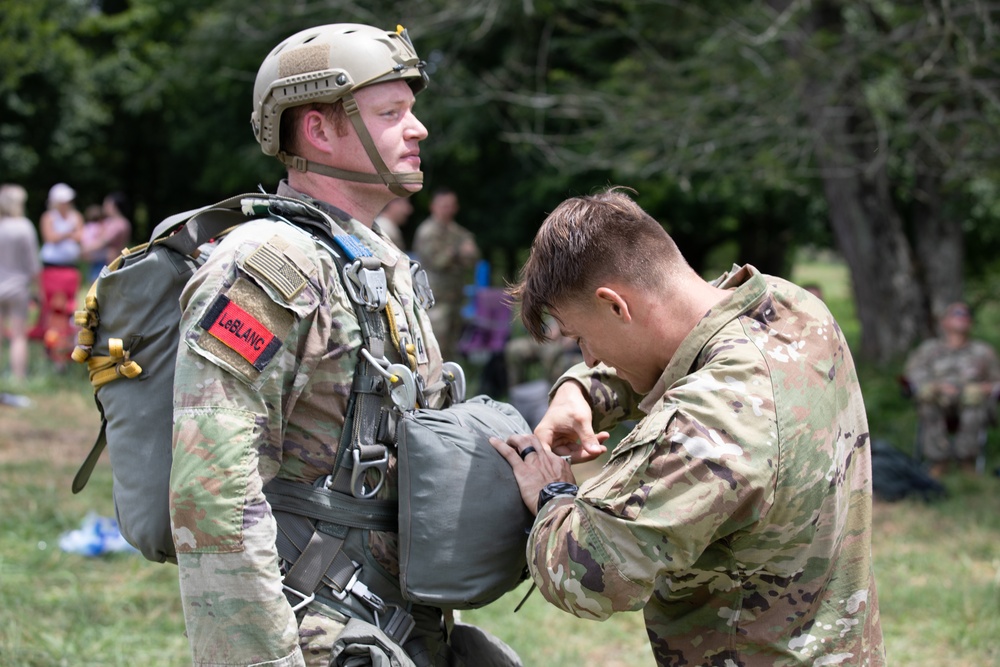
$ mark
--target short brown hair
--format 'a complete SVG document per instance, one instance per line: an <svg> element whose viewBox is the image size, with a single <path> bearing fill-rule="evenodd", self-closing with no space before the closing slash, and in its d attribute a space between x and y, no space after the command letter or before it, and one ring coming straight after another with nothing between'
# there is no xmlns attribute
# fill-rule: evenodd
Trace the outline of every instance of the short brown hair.
<svg viewBox="0 0 1000 667"><path fill-rule="evenodd" d="M282 114L280 122L279 149L293 155L301 155L300 138L298 132L298 126L303 116L310 111L319 111L334 125L337 136L342 137L347 136L349 121L342 100L332 104L326 103L312 103L299 106L288 109Z"/></svg>
<svg viewBox="0 0 1000 667"><path fill-rule="evenodd" d="M546 334L545 313L567 302L581 297L611 279L646 288L664 287L669 276L681 268L691 271L676 245L664 228L618 187L614 187L594 195L575 197L562 202L545 220L535 237L529 258L522 269L519 282L508 290L511 297L520 302L521 318L528 332L537 340L543 340Z"/></svg>

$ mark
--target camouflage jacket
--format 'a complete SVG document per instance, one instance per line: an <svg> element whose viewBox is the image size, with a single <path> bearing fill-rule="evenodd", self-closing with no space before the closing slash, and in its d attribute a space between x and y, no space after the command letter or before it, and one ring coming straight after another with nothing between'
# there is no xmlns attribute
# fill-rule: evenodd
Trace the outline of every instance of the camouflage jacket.
<svg viewBox="0 0 1000 667"><path fill-rule="evenodd" d="M991 383L1000 382L1000 362L993 348L983 341L971 340L961 348L950 348L943 339L932 339L924 342L911 354L906 363L905 372L909 381L918 392L923 385L936 382L948 382L960 387L972 383Z"/></svg>
<svg viewBox="0 0 1000 667"><path fill-rule="evenodd" d="M181 337L176 366L174 405L174 453L171 477L171 515L187 632L195 664L235 664L298 665L313 652L321 663L337 629L309 610L300 628L282 591L275 544L276 526L261 487L275 476L309 483L332 471L361 342L359 325L330 253L297 227L275 220L263 219L246 222L223 239L187 285L181 299ZM382 260L401 343L414 342L419 353L418 371L432 384L440 378L441 357L424 311L415 304L407 257L361 223L330 207L325 208ZM375 533L371 546L380 563L397 575L397 536L393 533ZM393 459L382 498L396 496ZM385 354L394 362L401 358L388 340ZM283 183L278 194L304 198Z"/></svg>
<svg viewBox="0 0 1000 667"><path fill-rule="evenodd" d="M470 256L462 252L462 245L467 241L476 242L471 232L454 221L446 225L431 217L420 224L415 233L413 247L413 251L427 272L431 287L437 300L448 303L461 302L464 285L468 282L470 270L476 263L479 258L479 250Z"/></svg>
<svg viewBox="0 0 1000 667"><path fill-rule="evenodd" d="M720 278L717 284L733 293L704 316L679 347L656 386L633 411L635 396L628 396L611 370L576 367L569 372L586 387L595 410L595 428L607 428L610 416L646 415L617 446L603 470L583 484L577 498L557 498L540 511L531 533L528 555L533 578L548 601L582 618L604 619L614 612L642 609L656 662L659 666L885 665L871 554L871 484L869 438L864 406L852 358L840 330L823 303L800 288L746 266Z"/></svg>

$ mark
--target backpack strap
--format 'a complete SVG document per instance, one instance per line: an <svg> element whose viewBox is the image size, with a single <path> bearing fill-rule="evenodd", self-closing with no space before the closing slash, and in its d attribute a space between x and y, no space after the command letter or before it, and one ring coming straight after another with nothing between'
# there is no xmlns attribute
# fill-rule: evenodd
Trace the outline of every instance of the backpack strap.
<svg viewBox="0 0 1000 667"><path fill-rule="evenodd" d="M398 503L374 498L385 480L389 454L387 445L377 441L387 396L416 403L416 382L409 366L389 363L385 356L386 329L382 317L389 318L387 284L380 260L356 238L347 234L331 215L301 200L266 195L244 201L243 208L282 219L310 233L315 241L327 249L337 264L339 277L352 303L363 337L337 454L331 474L310 485L274 478L264 488L278 527L277 548L280 559L286 563L282 584L291 606L296 613L317 598L350 616L372 622L401 645L416 624L395 580L389 580L370 567L364 567L368 531L398 532ZM374 470L375 481L371 487L365 485Z"/></svg>

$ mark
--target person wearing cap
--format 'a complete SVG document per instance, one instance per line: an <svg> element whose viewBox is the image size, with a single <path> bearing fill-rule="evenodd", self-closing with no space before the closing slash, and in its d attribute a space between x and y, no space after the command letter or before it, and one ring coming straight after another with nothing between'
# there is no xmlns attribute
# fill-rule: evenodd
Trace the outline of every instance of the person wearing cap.
<svg viewBox="0 0 1000 667"><path fill-rule="evenodd" d="M988 343L970 338L973 319L970 306L962 301L947 305L939 320L940 336L925 341L912 352L906 362L904 372L910 390L917 400L919 425L918 446L923 457L929 463L932 476L941 477L954 461L966 472L973 472L983 444L981 439L1000 391L1000 362L995 351ZM951 419L955 424L954 438L949 438L947 423Z"/></svg>
<svg viewBox="0 0 1000 667"><path fill-rule="evenodd" d="M40 222L42 245L39 255L43 265L41 277L42 301L37 322L32 331L32 337L43 339L48 353L57 369L62 369L68 361L73 342L73 332L71 320L76 306L76 298L81 278L78 266L81 253L80 243L84 226L83 216L75 207L76 192L66 183L58 183L51 187L48 196L48 208L42 215Z"/></svg>
<svg viewBox="0 0 1000 667"><path fill-rule="evenodd" d="M378 591L381 608L353 581L339 592L322 581L316 591L300 591L282 581L287 573L275 543L281 528L262 490L273 479L311 484L328 480L335 465L363 334L333 257L314 236L272 216L250 220L227 233L189 282L181 298L181 335L174 386L174 452L171 475L171 517L185 622L194 665L270 665L391 664L362 661L356 653L392 653L392 665L517 665L516 655L495 663L470 657L454 642L458 625L442 609L405 602L398 589L399 545L396 531L366 531L364 563L349 564L355 574L374 573L393 586ZM289 169L276 194L317 206L377 259L389 279L384 319L392 319L393 341L385 340L385 355L391 362L407 364L430 387L442 378L442 358L422 300L414 289L409 259L372 225L377 215L393 198L409 196L422 188L420 145L428 133L414 113L415 96L428 85L423 66L403 28L391 32L360 24L333 24L304 30L279 43L263 60L255 82L251 120L254 135L266 155L277 157ZM246 346L227 346L226 336L206 314L221 306L238 312L272 342L274 353L262 357ZM396 500L396 460L391 455L376 500ZM347 634L365 634L362 647L344 642ZM399 616L414 624L408 633L397 633Z"/></svg>
<svg viewBox="0 0 1000 667"><path fill-rule="evenodd" d="M553 390L550 408L533 433L490 442L511 465L526 505L536 516L529 538L528 565L540 593L555 606L584 619L603 620L618 612L641 610L656 665L787 667L806 665L886 665L871 551L872 490L868 425L856 370L844 336L825 304L802 288L743 264L709 283L691 268L666 230L620 188L564 201L543 221L513 294L520 301L522 322L535 339L544 338L546 312L557 320L563 334L578 341L586 363L568 370ZM581 464L604 453L609 428L632 418L640 421L614 448L601 470L578 486L564 455Z"/></svg>

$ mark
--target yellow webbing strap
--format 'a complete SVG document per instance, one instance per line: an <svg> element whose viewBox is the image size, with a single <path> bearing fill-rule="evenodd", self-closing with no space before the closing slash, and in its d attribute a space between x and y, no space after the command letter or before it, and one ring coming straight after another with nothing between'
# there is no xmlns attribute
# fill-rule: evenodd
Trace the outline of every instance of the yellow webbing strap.
<svg viewBox="0 0 1000 667"><path fill-rule="evenodd" d="M130 359L129 352L124 349L123 340L113 337L109 342L109 356L92 357L87 361L90 379L95 391L105 385L120 378L133 379L141 375L142 369L135 361Z"/></svg>
<svg viewBox="0 0 1000 667"><path fill-rule="evenodd" d="M400 350L405 355L407 363L411 370L417 370L417 360L413 353L415 350L412 345L407 345L405 350L401 345L399 333L391 303L386 305L385 311L389 326L390 335L396 349Z"/></svg>
<svg viewBox="0 0 1000 667"><path fill-rule="evenodd" d="M113 338L108 340L109 356L92 356L96 335L95 330L99 325L99 305L96 292L99 279L92 283L85 298L85 308L74 313L74 322L80 329L77 334L77 345L70 356L76 363L87 363L90 380L95 391L105 385L120 378L133 379L141 375L142 369L135 361L130 359L121 339ZM162 242L168 237L164 237L126 249L106 267L109 273L119 269L128 255L145 252L153 244ZM235 229L235 225L220 233L219 238Z"/></svg>
<svg viewBox="0 0 1000 667"><path fill-rule="evenodd" d="M74 322L80 329L77 334L77 345L71 354L71 358L78 363L84 363L90 358L95 338L94 330L99 323L98 306L96 295L96 289L97 281L95 280L91 285L85 298L85 308L74 312Z"/></svg>

